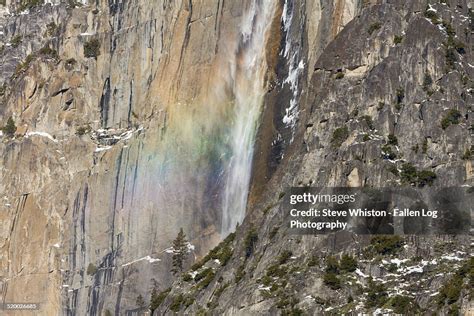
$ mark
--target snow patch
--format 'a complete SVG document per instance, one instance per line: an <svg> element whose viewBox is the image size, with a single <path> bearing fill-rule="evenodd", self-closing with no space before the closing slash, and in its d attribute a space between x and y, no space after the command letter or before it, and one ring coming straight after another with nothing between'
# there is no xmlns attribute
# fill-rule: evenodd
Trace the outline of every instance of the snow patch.
<svg viewBox="0 0 474 316"><path fill-rule="evenodd" d="M294 129L299 115L297 97L298 99L298 79L300 74L305 67L304 62L301 60L296 66L296 58L297 53L295 52L292 56L289 61L289 71L288 76L283 82L283 84L288 84L293 96L291 100L289 107L285 109L285 115L282 120L285 125Z"/></svg>
<svg viewBox="0 0 474 316"><path fill-rule="evenodd" d="M164 250L165 253L170 253L170 254L175 252L173 247L170 247Z"/></svg>
<svg viewBox="0 0 474 316"><path fill-rule="evenodd" d="M193 251L195 250L195 246L193 245L189 242L188 243L187 241L186 246L188 250L188 253Z"/></svg>
<svg viewBox="0 0 474 316"><path fill-rule="evenodd" d="M108 150L112 148L112 146L106 146L104 147L97 147L94 152L95 152L95 153L104 151Z"/></svg>
<svg viewBox="0 0 474 316"><path fill-rule="evenodd" d="M423 267L415 266L414 267L410 267L406 270L405 274L419 273L423 273Z"/></svg>
<svg viewBox="0 0 474 316"><path fill-rule="evenodd" d="M425 11L429 11L436 12L438 11L430 4L428 4L428 9Z"/></svg>
<svg viewBox="0 0 474 316"><path fill-rule="evenodd" d="M408 259L400 259L394 258L396 259L392 259L389 261L393 264L397 264L395 265L400 266L400 264L404 263L410 260Z"/></svg>
<svg viewBox="0 0 474 316"><path fill-rule="evenodd" d="M355 273L360 276L364 278L365 278L368 276L364 274L360 269L356 269Z"/></svg>
<svg viewBox="0 0 474 316"><path fill-rule="evenodd" d="M32 136L38 136L47 138L52 141L56 143L58 143L58 140L53 138L49 133L45 132L42 132L37 131L33 132L28 132L25 134L25 138L28 138Z"/></svg>
<svg viewBox="0 0 474 316"><path fill-rule="evenodd" d="M283 21L284 30L286 34L285 44L285 48L283 52L283 57L287 57L291 47L291 42L289 33L289 29L291 25L293 17L293 11L289 9L288 5L289 1L285 0L285 1L282 14L282 23Z"/></svg>
<svg viewBox="0 0 474 316"><path fill-rule="evenodd" d="M111 147L121 141L125 141L131 139L134 133L140 132L144 129L141 125L138 129L127 129L129 130L121 129L98 129L90 133L92 140L96 142L98 145L96 152L98 152L110 149Z"/></svg>
<svg viewBox="0 0 474 316"><path fill-rule="evenodd" d="M388 315L392 314L392 310L388 309L381 308L377 308L374 312L373 315Z"/></svg>
<svg viewBox="0 0 474 316"><path fill-rule="evenodd" d="M453 255L446 255L441 257L441 259L447 260L450 261L462 261L463 259L463 258Z"/></svg>
<svg viewBox="0 0 474 316"><path fill-rule="evenodd" d="M150 263L158 262L162 260L157 258L153 258L150 256L146 256L141 258L140 258L124 264L122 264L122 267L124 267L135 263L141 261L145 260L149 262Z"/></svg>

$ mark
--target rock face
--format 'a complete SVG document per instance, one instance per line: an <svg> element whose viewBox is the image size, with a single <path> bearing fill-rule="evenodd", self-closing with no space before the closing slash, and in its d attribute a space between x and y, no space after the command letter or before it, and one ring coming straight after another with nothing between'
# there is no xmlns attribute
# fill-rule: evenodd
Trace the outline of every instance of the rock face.
<svg viewBox="0 0 474 316"><path fill-rule="evenodd" d="M155 314L178 312L195 314L253 315L385 312L408 313L468 313L472 306L467 277L464 273L471 265L469 237L406 237L399 239L374 239L346 234L314 237L289 235L281 219L281 198L287 186L404 186L403 169L407 163L435 178L433 186L472 186L472 77L472 9L465 1L448 1L443 3L388 1L343 10L334 7L334 14L311 13L296 4L292 7L294 22L284 7L282 18L282 37L295 40L291 45L282 40L274 87L267 95L255 160L252 198L245 221L237 231L233 241L224 242L188 273L192 276L203 272L211 276L207 282L185 277L175 283ZM357 259L357 268L348 273L338 268L337 275L329 275L331 260L341 263L342 253ZM352 12L352 17L345 16L341 26L334 27L324 18L341 16L341 12ZM392 255L374 250L379 243L399 244ZM222 265L210 259L222 260L223 249L232 249L232 257ZM459 290L447 304L446 291L454 286ZM318 17L305 24L304 15ZM307 27L318 25L317 32L310 32Z"/></svg>
<svg viewBox="0 0 474 316"><path fill-rule="evenodd" d="M137 299L140 295L148 306L152 292L172 288L156 308L156 316L169 313L230 315L273 314L301 311L308 314L327 312L372 311L381 306L367 304L369 276L381 279L391 273L406 281L405 293L425 312L439 308L444 314L454 307L432 304L450 276L444 269L461 268L469 254L466 238L407 238L399 259L421 256L430 262L377 261L360 256L358 274L346 276L356 284L333 292L323 281L324 259L332 253L346 252L358 257L369 242L366 238L344 235L321 237L287 235L279 217L280 193L288 186L388 186L401 184L400 171L404 163L436 174L435 186L472 185L472 118L474 62L472 56L473 13L466 1L350 1L275 1L263 25L261 45L251 45L245 35L257 33L264 6L252 0L238 1L104 1L97 3L56 2L30 8L20 1L0 2L0 106L0 126L12 116L17 127L14 138L2 134L0 173L0 282L3 302L39 302L41 315L122 315L145 310ZM244 223L208 259L195 269L205 283L171 275L171 242L182 226L192 245L186 266L201 257L222 240L222 192L235 152L228 138L236 121L235 101L247 91L239 85L250 80L255 83L250 95L263 101L256 134L251 171L249 199ZM454 304L463 310L468 310L468 293L463 290ZM248 47L260 47L255 54L258 67L249 69ZM335 143L334 130L347 127L347 136ZM396 137L397 145L387 144L389 134ZM405 273L416 267L422 274ZM387 271L393 262L398 269Z"/></svg>
<svg viewBox="0 0 474 316"><path fill-rule="evenodd" d="M227 85L243 72L235 67L246 64L235 62L241 22L253 2L159 2L138 1L134 2L113 2L82 6L70 2L29 8L19 14L3 11L2 38L2 122L13 116L17 128L14 138L3 136L1 145L2 159L2 210L1 273L3 300L7 302L27 301L40 303L43 315L60 314L94 315L109 312L120 314L136 309L136 299L140 295L146 298L153 287L164 288L171 283L171 255L167 251L180 227L184 228L196 255L203 255L220 240L221 215L213 198L222 184L215 180L221 169L219 161L210 159L216 147L225 145L218 139L215 145L206 143L223 128L214 122L221 120L226 123L226 111L218 107L219 103L227 104ZM9 10L14 13L24 7L9 2ZM31 237L38 238L33 244Z"/></svg>

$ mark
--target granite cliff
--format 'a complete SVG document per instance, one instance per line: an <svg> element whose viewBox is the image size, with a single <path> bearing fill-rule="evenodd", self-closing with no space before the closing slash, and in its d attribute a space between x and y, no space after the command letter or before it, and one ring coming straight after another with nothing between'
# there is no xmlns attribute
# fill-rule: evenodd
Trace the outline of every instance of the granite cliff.
<svg viewBox="0 0 474 316"><path fill-rule="evenodd" d="M0 146L0 226L0 279L2 302L39 302L39 315L119 315L148 313L148 304L153 302L154 315L171 314L251 315L349 313L382 311L468 313L472 299L472 263L469 236L410 237L382 240L344 234L321 237L288 235L280 217L283 194L288 186L403 186L408 164L434 186L473 185L472 155L474 67L472 44L473 20L472 3L464 0L430 1L252 1L193 0L173 1L8 1L0 2L0 126L12 118L16 130L3 129ZM176 277L171 274L172 241L182 227L190 241L185 273ZM338 274L331 284L325 275L334 260ZM357 268L341 268L348 255L357 261ZM461 290L454 297L448 290L453 279ZM378 252L380 242L392 245L389 252Z"/></svg>

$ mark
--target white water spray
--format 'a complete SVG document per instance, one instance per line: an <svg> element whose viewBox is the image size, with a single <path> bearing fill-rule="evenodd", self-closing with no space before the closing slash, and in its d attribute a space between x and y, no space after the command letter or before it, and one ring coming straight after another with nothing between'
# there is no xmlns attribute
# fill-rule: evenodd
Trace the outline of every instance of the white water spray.
<svg viewBox="0 0 474 316"><path fill-rule="evenodd" d="M222 205L223 209L222 217L221 234L225 236L234 230L237 224L243 221L246 209L255 139L265 91L264 78L267 67L265 57L265 47L267 32L270 27L275 10L275 1L265 1L253 0L243 17L240 29L241 38L240 43L235 52L235 62L231 64L232 84L231 88L234 97L234 101L230 134L230 144L232 155L226 174Z"/></svg>

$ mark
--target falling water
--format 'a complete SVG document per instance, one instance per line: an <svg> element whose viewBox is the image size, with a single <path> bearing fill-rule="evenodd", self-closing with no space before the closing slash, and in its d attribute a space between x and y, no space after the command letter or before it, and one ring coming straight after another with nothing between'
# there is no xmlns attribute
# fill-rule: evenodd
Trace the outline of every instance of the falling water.
<svg viewBox="0 0 474 316"><path fill-rule="evenodd" d="M240 42L235 52L235 61L232 65L232 93L234 97L231 117L231 125L229 133L230 145L232 155L226 169L225 182L222 205L222 217L221 234L224 236L234 230L237 224L242 221L245 215L249 186L254 145L257 128L265 91L264 86L264 76L266 71L265 50L266 37L275 11L275 1L264 1L254 0L244 15L240 29Z"/></svg>
<svg viewBox="0 0 474 316"><path fill-rule="evenodd" d="M166 130L158 146L151 155L156 171L146 168L147 172L152 175L153 183L146 186L153 188L152 198L156 207L168 210L160 218L163 223L170 223L161 227L159 231L170 230L170 234L174 234L178 227L192 227L199 234L199 228L213 226L218 229L223 237L235 229L236 225L244 219L250 180L254 144L265 91L265 75L267 70L265 49L267 33L275 13L276 1L248 0L238 31L220 40L218 53L212 65L212 75L201 82L196 83L205 93L188 104L172 104L166 111Z"/></svg>

